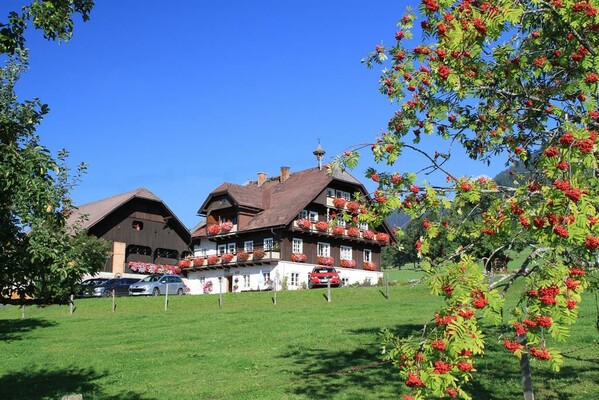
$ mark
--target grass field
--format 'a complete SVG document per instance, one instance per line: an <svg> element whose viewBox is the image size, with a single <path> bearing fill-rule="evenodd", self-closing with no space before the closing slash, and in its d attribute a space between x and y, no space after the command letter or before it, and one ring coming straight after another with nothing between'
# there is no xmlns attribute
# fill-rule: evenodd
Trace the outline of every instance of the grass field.
<svg viewBox="0 0 599 400"><path fill-rule="evenodd" d="M0 399L58 399L65 394L80 393L86 399L397 399L406 389L391 366L380 364L378 331L387 326L405 335L417 331L432 316L441 299L429 296L426 287L404 284L409 279L417 279L421 273L410 271L393 271L390 278L401 282L390 287L390 300L385 299L382 287L332 289L332 303L326 302L326 289L278 293L276 307L269 292L224 295L222 309L218 304L218 295L171 297L168 311L164 311L164 298L119 298L115 314L111 312L111 299L77 300L75 314L69 315L68 307L26 308L26 320L21 320L21 310L16 307L0 307ZM581 318L572 333L572 340L562 347L566 361L561 373L554 373L538 364L533 365L534 383L538 399L599 399L599 337L595 328L595 302L589 294L581 309ZM482 378L468 388L476 399L520 399L517 359L505 352L497 339L497 329L489 340L488 353L476 362Z"/></svg>

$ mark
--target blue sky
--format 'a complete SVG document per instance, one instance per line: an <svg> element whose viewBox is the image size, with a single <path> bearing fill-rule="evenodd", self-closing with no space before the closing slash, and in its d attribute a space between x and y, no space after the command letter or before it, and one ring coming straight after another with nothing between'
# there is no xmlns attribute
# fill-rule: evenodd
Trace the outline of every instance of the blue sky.
<svg viewBox="0 0 599 400"><path fill-rule="evenodd" d="M74 38L65 45L44 41L39 32L29 31L30 69L17 88L21 100L39 96L52 109L38 130L44 144L54 151L63 148L69 149L71 165L87 161L90 169L72 195L78 205L144 186L161 198L189 228L200 220L195 214L209 192L225 181L241 184L255 178L259 171L275 177L281 166L289 166L292 172L317 166L312 152L319 142L326 151L325 161L354 144L372 142L384 129L395 108L378 92L378 70L368 70L359 62L377 43L392 43L397 21L402 17L407 1L275 1L98 0L88 23L76 22ZM458 157L452 162L457 175L493 175L504 167L498 163L491 170ZM419 169L420 157L406 153L392 169L404 172ZM375 190L362 173L373 162L367 153L353 174ZM0 16L23 5L23 1L2 0Z"/></svg>

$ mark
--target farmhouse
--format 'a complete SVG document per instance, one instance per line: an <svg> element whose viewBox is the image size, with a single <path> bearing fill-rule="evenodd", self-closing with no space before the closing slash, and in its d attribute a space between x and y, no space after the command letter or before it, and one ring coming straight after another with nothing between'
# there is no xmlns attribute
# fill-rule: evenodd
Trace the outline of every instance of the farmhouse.
<svg viewBox="0 0 599 400"><path fill-rule="evenodd" d="M135 190L120 194L101 200L79 206L69 217L67 222L72 225L79 222L91 235L108 240L112 243L112 250L104 268L104 274L124 274L132 272L129 266L128 262L137 262L157 264L176 265L179 259L189 254L190 234L188 230L162 200L145 188L140 188ZM85 218L80 222L81 217Z"/></svg>
<svg viewBox="0 0 599 400"><path fill-rule="evenodd" d="M258 173L256 180L243 185L224 183L212 191L198 210L198 214L206 220L192 231L193 256L179 262L192 293L235 292L277 289L298 289L307 285L308 272L316 265L329 265L337 268L344 284L363 283L375 284L380 277L381 248L392 240L391 232L386 224L374 228L358 221L357 216L361 210L354 197L355 193L366 196L368 191L356 178L344 171L336 170L331 173L319 166L318 167L292 173L289 167L281 167L279 176L270 178L264 173ZM325 154L319 147L314 154Z"/></svg>

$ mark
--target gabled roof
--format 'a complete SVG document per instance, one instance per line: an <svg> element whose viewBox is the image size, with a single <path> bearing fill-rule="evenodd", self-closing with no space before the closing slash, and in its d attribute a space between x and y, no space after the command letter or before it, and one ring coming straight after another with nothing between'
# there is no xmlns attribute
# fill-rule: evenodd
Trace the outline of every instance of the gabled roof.
<svg viewBox="0 0 599 400"><path fill-rule="evenodd" d="M199 211L200 214L209 204L212 198L219 195L226 194L231 198L236 206L254 208L260 210L242 230L255 230L282 226L286 226L292 222L300 212L334 181L339 181L358 186L363 193L368 193L361 183L349 173L339 170L335 170L330 174L326 169L313 168L302 171L291 173L286 181L280 182L279 177L269 179L259 187L254 181L248 185L238 185L230 183L223 184L211 192ZM199 229L192 232L192 237L205 236L205 229Z"/></svg>
<svg viewBox="0 0 599 400"><path fill-rule="evenodd" d="M133 199L138 198L156 202L164 206L168 213L172 215L177 223L186 231L189 232L185 226L160 198L145 188L139 188L134 190L109 197L104 199L78 206L70 216L67 221L67 225L73 225L79 222L82 228L89 229L101 221L114 211L120 207ZM80 220L81 216L86 216L86 219Z"/></svg>

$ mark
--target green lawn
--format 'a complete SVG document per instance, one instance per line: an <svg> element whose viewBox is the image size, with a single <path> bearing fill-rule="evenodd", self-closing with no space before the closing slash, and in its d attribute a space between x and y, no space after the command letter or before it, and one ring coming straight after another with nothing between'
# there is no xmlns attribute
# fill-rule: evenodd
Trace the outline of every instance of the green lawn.
<svg viewBox="0 0 599 400"><path fill-rule="evenodd" d="M390 299L386 301L381 288L344 288L332 290L332 304L326 301L326 289L279 293L276 307L269 292L225 295L223 307L218 307L218 295L171 297L169 310L164 312L164 298L119 298L116 313L111 313L111 299L77 300L75 313L69 316L68 307L27 308L25 321L20 319L21 313L18 307L0 307L0 399L58 399L65 394L82 393L86 399L398 399L405 389L391 366L379 364L379 329L389 327L405 335L418 330L432 315L440 299L429 296L425 287L401 284L390 287ZM581 310L582 317L572 334L572 341L563 347L566 362L560 375L534 364L534 383L539 399L584 399L599 398L599 363L594 303L589 294ZM489 351L477 364L482 379L468 388L476 399L505 399L520 398L517 359L507 354L495 340L490 340ZM414 279L414 271L399 271L404 273L393 280Z"/></svg>

